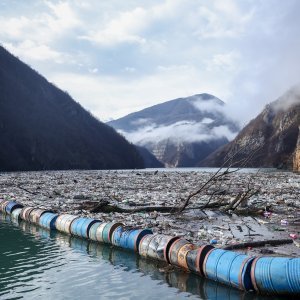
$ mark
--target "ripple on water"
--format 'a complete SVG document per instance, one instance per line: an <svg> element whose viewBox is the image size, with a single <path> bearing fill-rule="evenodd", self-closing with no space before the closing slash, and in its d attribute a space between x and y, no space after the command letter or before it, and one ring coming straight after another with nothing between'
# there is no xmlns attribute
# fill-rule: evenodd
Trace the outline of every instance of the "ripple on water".
<svg viewBox="0 0 300 300"><path fill-rule="evenodd" d="M166 299L195 298L199 299L199 295L208 295L203 298L210 298L217 299L218 294L227 295L230 299L237 300L244 295L240 292L210 282L206 291L199 291L206 281L196 276L181 272L163 273L158 272L157 263L140 259L133 253L110 247L109 245L102 245L58 233L46 231L41 228L22 223L18 226L0 219L0 241L5 241L0 243L0 299L87 299Z"/></svg>

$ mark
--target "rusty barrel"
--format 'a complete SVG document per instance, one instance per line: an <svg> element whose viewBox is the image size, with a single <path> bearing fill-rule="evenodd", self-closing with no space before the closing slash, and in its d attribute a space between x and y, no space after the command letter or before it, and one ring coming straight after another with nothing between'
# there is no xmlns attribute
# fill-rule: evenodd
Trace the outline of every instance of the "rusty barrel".
<svg viewBox="0 0 300 300"><path fill-rule="evenodd" d="M11 214L11 218L16 221L18 221L20 217L20 214L22 210L22 208L18 208L14 210L13 211Z"/></svg>
<svg viewBox="0 0 300 300"><path fill-rule="evenodd" d="M20 204L14 201L10 201L6 204L5 209L5 213L10 214L12 214L13 211L18 208L23 208L23 205Z"/></svg>
<svg viewBox="0 0 300 300"><path fill-rule="evenodd" d="M207 255L204 262L203 267L204 273L207 278L226 284L239 289L248 291L253 289L250 272L252 263L255 258L243 254L231 251L220 249L212 249Z"/></svg>
<svg viewBox="0 0 300 300"><path fill-rule="evenodd" d="M45 213L50 211L48 211L43 209L37 208L36 208L30 212L29 216L29 220L30 222L35 224L39 224L40 217Z"/></svg>
<svg viewBox="0 0 300 300"><path fill-rule="evenodd" d="M111 243L112 236L115 229L119 227L119 226L123 226L123 224L118 222L109 222L111 223L107 223L103 228L102 233L102 241L106 243Z"/></svg>
<svg viewBox="0 0 300 300"><path fill-rule="evenodd" d="M70 234L70 230L72 222L78 218L80 217L68 214L61 214L63 215L59 215L57 219L55 224L56 228L58 231Z"/></svg>
<svg viewBox="0 0 300 300"><path fill-rule="evenodd" d="M148 235L145 235L142 239L139 246L139 251L140 255L147 258L151 258L167 262L169 263L168 259L168 255L167 255L171 246L173 242L174 242L181 237L175 237L167 235L161 234L152 234Z"/></svg>
<svg viewBox="0 0 300 300"><path fill-rule="evenodd" d="M32 211L36 208L32 207L23 207L23 208L20 214L20 219L21 219L25 221L29 221L29 216L31 212Z"/></svg>
<svg viewBox="0 0 300 300"><path fill-rule="evenodd" d="M89 234L89 238L92 240L100 242L103 242L103 231L104 227L109 223L95 223L90 227Z"/></svg>
<svg viewBox="0 0 300 300"><path fill-rule="evenodd" d="M0 212L6 213L5 212L7 211L5 209L7 205L10 201L6 200L2 200L0 204Z"/></svg>
<svg viewBox="0 0 300 300"><path fill-rule="evenodd" d="M89 238L89 233L90 229L93 224L100 224L101 222L100 220L96 220L91 218L87 218L81 217L76 219L72 222L70 230L71 234L77 236L85 238Z"/></svg>
<svg viewBox="0 0 300 300"><path fill-rule="evenodd" d="M130 249L134 251L139 252L139 248L140 242L144 236L153 234L151 229L147 229L133 228L129 228L121 226L118 226L113 233L112 238L112 244L120 247L126 249Z"/></svg>
<svg viewBox="0 0 300 300"><path fill-rule="evenodd" d="M268 294L290 294L290 299L294 299L292 295L300 295L300 258L278 257L258 257L254 259L254 261L251 270L251 276L252 282L256 291L261 293Z"/></svg>
<svg viewBox="0 0 300 300"><path fill-rule="evenodd" d="M214 249L214 247L210 245L203 245L199 248L194 250L192 250L188 252L186 257L187 261L188 269L193 272L202 275L200 276L204 276L203 265L205 259L207 255L210 250Z"/></svg>
<svg viewBox="0 0 300 300"><path fill-rule="evenodd" d="M196 247L195 245L188 241L182 238L180 238L173 242L169 250L168 255L169 260L170 264L186 269L188 269L188 267L186 257L188 252L195 249Z"/></svg>

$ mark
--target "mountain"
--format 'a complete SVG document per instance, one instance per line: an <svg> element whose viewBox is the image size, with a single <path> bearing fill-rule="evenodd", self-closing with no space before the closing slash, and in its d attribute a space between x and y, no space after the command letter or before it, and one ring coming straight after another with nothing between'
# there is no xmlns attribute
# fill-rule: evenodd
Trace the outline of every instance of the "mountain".
<svg viewBox="0 0 300 300"><path fill-rule="evenodd" d="M198 94L193 96L171 100L142 110L128 115L124 117L107 123L118 131L134 144L145 147L162 163L167 167L192 167L219 147L225 144L236 135L238 129L236 124L225 116L224 110L225 104L219 99L209 94Z"/></svg>
<svg viewBox="0 0 300 300"><path fill-rule="evenodd" d="M147 168L162 168L165 166L159 161L158 161L156 157L149 151L144 147L136 145L136 147L140 155L143 159L144 163L144 166Z"/></svg>
<svg viewBox="0 0 300 300"><path fill-rule="evenodd" d="M243 129L232 142L219 149L204 160L198 165L203 166L221 166L230 157L234 157L230 162L237 166L244 166L243 161L246 162L245 166L250 167L270 167L290 169L294 168L299 170L299 164L300 146L297 148L297 139L300 145L299 131L300 119L300 87L294 87L287 92L277 100L267 105L262 112ZM298 168L296 165L298 161Z"/></svg>
<svg viewBox="0 0 300 300"><path fill-rule="evenodd" d="M104 169L143 168L143 161L135 147L128 142L112 128L100 122L71 98L67 93L60 90L28 66L12 55L2 47L0 47L0 139L1 143L0 152L0 171L35 170L66 169Z"/></svg>
<svg viewBox="0 0 300 300"><path fill-rule="evenodd" d="M300 172L300 125L299 127L299 131L298 135L297 144L294 155L293 166L293 170L296 172Z"/></svg>

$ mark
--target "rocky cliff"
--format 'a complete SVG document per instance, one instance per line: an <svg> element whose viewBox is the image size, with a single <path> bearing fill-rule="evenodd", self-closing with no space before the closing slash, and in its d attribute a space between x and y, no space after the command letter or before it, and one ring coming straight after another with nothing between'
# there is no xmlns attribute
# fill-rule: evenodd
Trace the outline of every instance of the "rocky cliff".
<svg viewBox="0 0 300 300"><path fill-rule="evenodd" d="M294 155L293 166L293 170L296 172L300 172L300 127L299 125L299 130L297 144L296 149Z"/></svg>
<svg viewBox="0 0 300 300"><path fill-rule="evenodd" d="M199 166L222 166L231 156L232 158L225 165L232 164L236 166L259 167L271 167L293 169L293 164L297 164L297 158L300 152L296 148L299 131L300 119L300 87L294 87L277 100L267 105L262 112L245 127L237 136L233 141L222 147L202 161Z"/></svg>
<svg viewBox="0 0 300 300"><path fill-rule="evenodd" d="M146 147L157 159L167 167L192 167L215 150L226 143L236 135L238 129L235 123L231 120L227 118L224 112L224 102L210 94L200 94L189 97L180 98L162 103L131 114L117 120L112 121L108 123L120 132L130 141L140 146Z"/></svg>

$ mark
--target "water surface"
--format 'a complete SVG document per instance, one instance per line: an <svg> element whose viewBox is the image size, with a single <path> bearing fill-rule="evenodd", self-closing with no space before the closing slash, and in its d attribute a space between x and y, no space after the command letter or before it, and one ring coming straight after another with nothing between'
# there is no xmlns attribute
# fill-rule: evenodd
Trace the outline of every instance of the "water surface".
<svg viewBox="0 0 300 300"><path fill-rule="evenodd" d="M164 266L157 262L140 258L134 253L107 245L96 243L47 230L25 222L18 224L11 222L9 218L0 214L0 299L133 299L248 299L272 299L259 297L253 293L247 294L200 277L177 270L172 272L163 271Z"/></svg>

